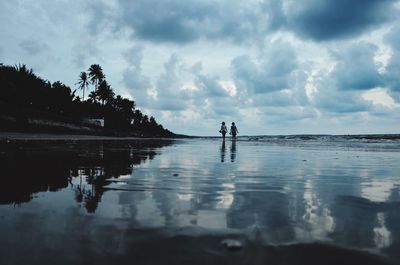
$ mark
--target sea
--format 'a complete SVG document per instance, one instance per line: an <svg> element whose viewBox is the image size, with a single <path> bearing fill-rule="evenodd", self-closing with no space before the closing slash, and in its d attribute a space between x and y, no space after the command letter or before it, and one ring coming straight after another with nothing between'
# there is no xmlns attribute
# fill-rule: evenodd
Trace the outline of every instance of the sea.
<svg viewBox="0 0 400 265"><path fill-rule="evenodd" d="M288 136L243 136L236 138L203 137L171 139L81 139L77 137L66 139L9 139L0 141L0 264L254 264L400 264L400 135L292 135Z"/></svg>

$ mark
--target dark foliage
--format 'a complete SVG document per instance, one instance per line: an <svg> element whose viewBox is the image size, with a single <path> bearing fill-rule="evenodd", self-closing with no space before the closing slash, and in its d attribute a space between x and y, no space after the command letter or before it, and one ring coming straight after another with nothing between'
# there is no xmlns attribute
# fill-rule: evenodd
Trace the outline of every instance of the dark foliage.
<svg viewBox="0 0 400 265"><path fill-rule="evenodd" d="M173 134L155 121L154 117L149 118L136 108L134 101L115 94L113 90L106 80L101 67L95 64L91 65L87 72L81 72L77 83L79 89L83 90L82 99L74 94L76 91L59 81L52 83L34 74L32 69L28 69L25 65L9 66L0 64L0 104L2 115L7 115L15 118L16 122L22 130L28 126L28 120L33 117L47 120L64 121L72 123L79 123L91 118L104 119L104 125L105 129L119 132L124 132L124 135L149 136L159 136L166 137L173 136ZM94 89L90 92L87 100L84 100L84 91L88 89L89 81L93 85Z"/></svg>

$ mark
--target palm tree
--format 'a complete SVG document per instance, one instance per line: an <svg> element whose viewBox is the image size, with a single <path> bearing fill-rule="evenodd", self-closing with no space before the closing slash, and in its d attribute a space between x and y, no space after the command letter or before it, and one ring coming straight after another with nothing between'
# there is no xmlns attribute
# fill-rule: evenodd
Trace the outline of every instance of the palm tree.
<svg viewBox="0 0 400 265"><path fill-rule="evenodd" d="M95 86L95 90L97 90L99 86L99 85L105 78L105 76L102 69L100 65L96 64L92 64L88 70L91 83Z"/></svg>
<svg viewBox="0 0 400 265"><path fill-rule="evenodd" d="M115 94L111 88L108 84L106 80L102 80L98 88L97 92L99 99L100 101L101 99L103 106L105 102L109 103L110 102L114 99L114 96Z"/></svg>
<svg viewBox="0 0 400 265"><path fill-rule="evenodd" d="M143 117L143 115L140 110L135 110L135 112L133 114L134 123L133 124L136 129L139 129L140 127L141 121Z"/></svg>
<svg viewBox="0 0 400 265"><path fill-rule="evenodd" d="M28 69L25 64L17 64L19 65L15 65L14 68L17 72L23 73L31 76L35 74L33 74L33 69Z"/></svg>
<svg viewBox="0 0 400 265"><path fill-rule="evenodd" d="M98 96L96 91L91 91L89 94L88 98L94 103L96 103L98 99Z"/></svg>
<svg viewBox="0 0 400 265"><path fill-rule="evenodd" d="M75 84L79 84L79 90L80 88L83 92L83 102L84 100L85 92L85 88L86 90L89 84L88 76L87 76L86 72L81 72L79 76L79 81Z"/></svg>

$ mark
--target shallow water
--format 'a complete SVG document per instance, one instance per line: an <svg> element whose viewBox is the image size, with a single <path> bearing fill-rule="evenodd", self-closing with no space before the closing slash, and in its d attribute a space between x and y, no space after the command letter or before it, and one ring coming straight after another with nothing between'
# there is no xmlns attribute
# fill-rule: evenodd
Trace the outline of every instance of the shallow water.
<svg viewBox="0 0 400 265"><path fill-rule="evenodd" d="M273 140L240 138L236 141L207 138L206 139L121 141L15 142L1 145L0 228L0 264L81 264L85 263L108 264L124 264L128 262L140 264L202 264L206 263L253 264L300 264L314 262L327 264L344 263L382 264L400 262L400 193L400 156L397 140L361 139L279 139ZM241 246L232 251L224 245L225 240L233 240Z"/></svg>

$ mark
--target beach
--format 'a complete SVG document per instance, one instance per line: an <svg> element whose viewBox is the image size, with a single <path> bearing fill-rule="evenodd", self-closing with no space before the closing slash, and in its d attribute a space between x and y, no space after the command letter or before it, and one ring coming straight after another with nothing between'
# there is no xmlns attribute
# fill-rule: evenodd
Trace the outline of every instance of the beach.
<svg viewBox="0 0 400 265"><path fill-rule="evenodd" d="M181 139L98 138L90 136L54 137L50 135L32 138L25 135L10 135L2 137L0 148L1 183L0 190L0 264L128 264L400 264L400 140L395 137L308 136L240 137L236 140L209 137Z"/></svg>

